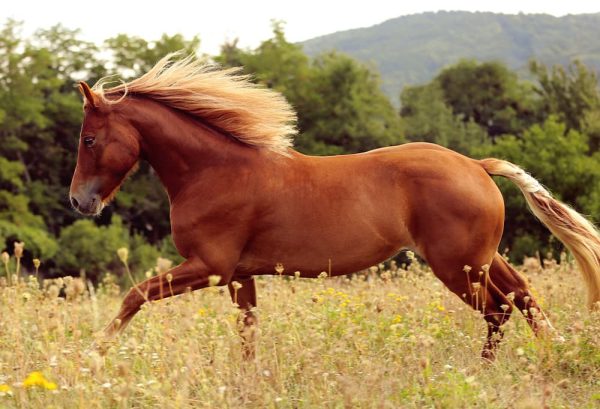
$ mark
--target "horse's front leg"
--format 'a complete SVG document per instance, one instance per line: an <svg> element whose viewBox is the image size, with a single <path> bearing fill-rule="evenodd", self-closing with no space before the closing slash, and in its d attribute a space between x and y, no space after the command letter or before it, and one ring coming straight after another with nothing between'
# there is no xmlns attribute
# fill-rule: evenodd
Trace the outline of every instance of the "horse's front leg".
<svg viewBox="0 0 600 409"><path fill-rule="evenodd" d="M245 359L254 359L255 355L255 337L257 318L253 310L257 305L256 294L255 281L253 277L249 277L232 281L228 286L232 300L241 310L239 319L240 329L240 333L242 340L242 352Z"/></svg>
<svg viewBox="0 0 600 409"><path fill-rule="evenodd" d="M191 290L191 291L207 287L209 283L209 276L216 273L209 270L203 262L197 259L190 258L172 269L158 276L152 277L130 289L123 301L120 310L116 316L105 329L103 333L105 340L109 340L122 332L129 322L145 302L157 300L184 293L186 291ZM225 277L221 274L221 280L220 285L224 284L229 280L229 276Z"/></svg>

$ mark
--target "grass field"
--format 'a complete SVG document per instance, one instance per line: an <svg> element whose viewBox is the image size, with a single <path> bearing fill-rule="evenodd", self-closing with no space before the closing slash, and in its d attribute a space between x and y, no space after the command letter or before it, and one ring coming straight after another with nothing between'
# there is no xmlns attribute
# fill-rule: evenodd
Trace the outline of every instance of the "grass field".
<svg viewBox="0 0 600 409"><path fill-rule="evenodd" d="M496 362L485 364L479 357L485 331L484 320L448 291L428 270L415 266L407 270L372 272L348 278L308 280L273 276L258 278L259 320L256 361L243 362L237 330L237 312L224 288L214 287L148 305L136 316L121 338L102 356L95 352L86 352L95 335L117 311L122 294L109 278L91 294L81 281L66 279L43 283L41 290L35 280L25 280L20 286L0 286L0 408L326 408L471 407L494 408L591 408L600 406L600 315L585 310L585 294L577 271L568 264L550 266L541 272L528 274L552 322L566 340L562 343L534 338L523 317L515 315L505 327L506 334Z"/></svg>

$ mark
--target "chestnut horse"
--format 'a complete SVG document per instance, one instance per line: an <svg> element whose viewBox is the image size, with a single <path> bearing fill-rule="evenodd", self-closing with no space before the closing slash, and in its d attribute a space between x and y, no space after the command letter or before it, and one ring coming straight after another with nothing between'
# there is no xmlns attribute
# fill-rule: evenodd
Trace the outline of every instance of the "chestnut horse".
<svg viewBox="0 0 600 409"><path fill-rule="evenodd" d="M256 86L235 70L220 70L203 66L192 56L176 62L171 54L138 79L108 88L102 80L92 88L81 81L85 115L81 132L77 163L70 190L71 204L84 215L98 215L142 158L150 162L169 195L173 241L185 261L168 272L172 277L169 291L162 290L166 275L149 278L128 292L115 319L104 329L106 338L119 334L145 302L209 286L209 276L215 276L234 293L233 280L242 284L236 295L246 326L256 322L252 309L256 304L254 275L274 274L274 267L281 262L285 274L300 270L302 277L316 277L330 266L331 276L352 273L386 260L402 249L412 249L426 261L440 280L465 302L480 310L489 328L482 356L492 360L502 327L514 307L523 312L535 333L543 326L543 314L528 288L527 282L497 251L504 225L503 197L490 175L506 176L520 188L533 212L574 255L587 285L590 305L600 300L600 236L592 223L556 199L533 178L514 164L498 159L474 160L434 144L414 143L378 149L366 153L325 157L306 156L291 149L295 114L283 97L274 91Z"/></svg>

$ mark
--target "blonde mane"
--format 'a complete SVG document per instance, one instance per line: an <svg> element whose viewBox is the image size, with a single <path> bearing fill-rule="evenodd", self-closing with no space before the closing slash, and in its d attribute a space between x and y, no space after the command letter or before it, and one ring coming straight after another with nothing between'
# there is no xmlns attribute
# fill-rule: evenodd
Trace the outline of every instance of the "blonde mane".
<svg viewBox="0 0 600 409"><path fill-rule="evenodd" d="M121 102L127 94L144 96L200 118L244 143L255 147L267 149L285 155L292 144L292 138L297 132L295 128L296 115L293 109L281 94L272 90L258 86L250 81L248 75L240 75L240 68L218 69L213 65L206 65L192 55L177 61L178 53L173 53L164 57L152 68L142 76L129 82L105 88L108 80L102 79L92 87L105 103L114 104ZM110 94L122 96L117 99L106 98Z"/></svg>

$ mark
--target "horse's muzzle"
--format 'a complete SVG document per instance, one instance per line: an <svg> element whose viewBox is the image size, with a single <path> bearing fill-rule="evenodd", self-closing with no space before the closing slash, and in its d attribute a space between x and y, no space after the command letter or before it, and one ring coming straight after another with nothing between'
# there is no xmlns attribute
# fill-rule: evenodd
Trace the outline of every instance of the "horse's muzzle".
<svg viewBox="0 0 600 409"><path fill-rule="evenodd" d="M75 210L84 215L98 215L102 210L104 206L102 202L101 198L99 194L84 195L70 194L70 200L71 204Z"/></svg>

